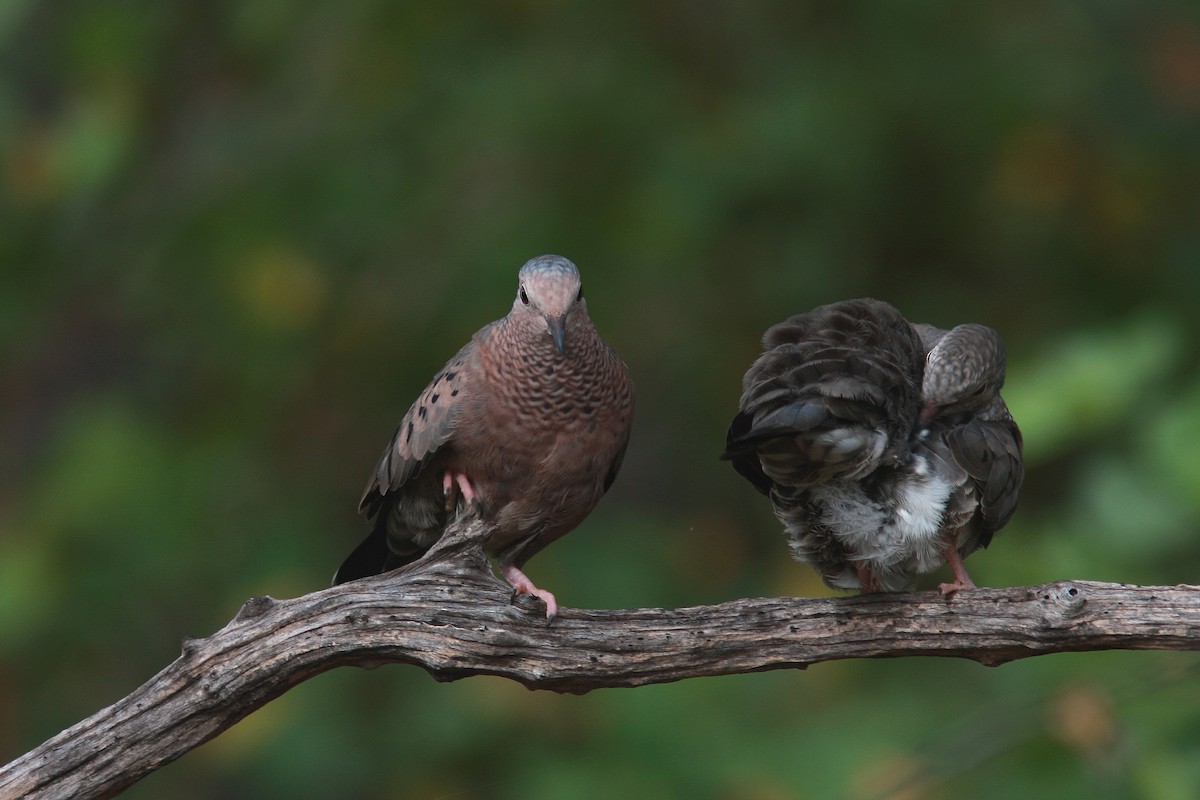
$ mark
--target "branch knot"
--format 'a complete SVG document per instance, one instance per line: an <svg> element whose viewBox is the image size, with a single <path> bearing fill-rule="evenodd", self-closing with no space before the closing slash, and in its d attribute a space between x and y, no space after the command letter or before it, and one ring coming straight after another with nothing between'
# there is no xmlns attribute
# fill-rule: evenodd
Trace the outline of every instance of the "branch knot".
<svg viewBox="0 0 1200 800"><path fill-rule="evenodd" d="M1044 608L1044 618L1048 621L1069 621L1083 614L1087 605L1084 589L1076 583L1065 581L1052 584L1044 587L1040 598Z"/></svg>

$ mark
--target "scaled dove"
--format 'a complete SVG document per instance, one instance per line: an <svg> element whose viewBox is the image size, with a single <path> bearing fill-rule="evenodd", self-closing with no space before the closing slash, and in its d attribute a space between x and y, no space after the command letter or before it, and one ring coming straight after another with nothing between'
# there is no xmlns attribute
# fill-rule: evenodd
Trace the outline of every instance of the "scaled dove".
<svg viewBox="0 0 1200 800"><path fill-rule="evenodd" d="M570 260L547 254L530 260L520 269L518 293L509 315L480 329L435 377L404 416L367 485L359 507L372 523L370 535L345 561L334 578L334 584L387 571L416 560L431 547L458 513L474 512L495 526L484 544L517 594L528 593L543 599L550 620L557 614L556 598L535 585L520 569L531 556L581 523L611 485L618 473L630 434L634 397L627 366L597 333L589 316L578 270Z"/></svg>
<svg viewBox="0 0 1200 800"><path fill-rule="evenodd" d="M910 587L915 577L950 563L955 581L939 586L944 595L973 585L961 559L988 542L1012 515L1023 475L1020 433L998 393L1004 379L1004 347L997 333L982 325L962 325L948 333L928 325L910 325L895 308L879 300L859 299L823 306L773 326L764 336L765 351L745 374L740 409L729 427L726 454L737 471L770 498L797 559L812 566L832 588L896 592Z"/></svg>

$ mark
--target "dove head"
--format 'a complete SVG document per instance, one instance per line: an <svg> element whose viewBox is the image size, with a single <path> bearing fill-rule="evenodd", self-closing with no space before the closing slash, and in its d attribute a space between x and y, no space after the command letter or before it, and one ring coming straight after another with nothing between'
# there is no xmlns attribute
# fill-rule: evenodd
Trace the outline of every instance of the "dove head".
<svg viewBox="0 0 1200 800"><path fill-rule="evenodd" d="M568 333L574 320L587 317L579 271L571 261L560 256L544 255L530 260L520 269L518 294L513 306L513 315L521 324L530 326L550 337L559 353L565 353Z"/></svg>
<svg viewBox="0 0 1200 800"><path fill-rule="evenodd" d="M953 328L938 339L926 357L922 389L922 420L926 422L947 413L980 410L991 402L1004 384L1006 356L1003 342L994 329L978 324L965 324Z"/></svg>

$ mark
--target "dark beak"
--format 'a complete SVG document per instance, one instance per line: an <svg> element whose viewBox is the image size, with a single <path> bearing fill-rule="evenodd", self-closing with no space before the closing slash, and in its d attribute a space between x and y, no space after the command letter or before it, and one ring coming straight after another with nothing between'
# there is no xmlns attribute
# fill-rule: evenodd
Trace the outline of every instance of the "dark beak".
<svg viewBox="0 0 1200 800"><path fill-rule="evenodd" d="M564 354L565 342L565 315L556 317L547 316L546 319L548 327L556 348L560 354Z"/></svg>

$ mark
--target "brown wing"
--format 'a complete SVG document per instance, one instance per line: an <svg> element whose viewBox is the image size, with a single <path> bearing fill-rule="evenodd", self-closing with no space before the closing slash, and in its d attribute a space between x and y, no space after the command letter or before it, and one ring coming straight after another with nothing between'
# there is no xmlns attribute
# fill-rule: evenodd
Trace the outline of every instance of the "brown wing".
<svg viewBox="0 0 1200 800"><path fill-rule="evenodd" d="M761 492L768 493L775 481L798 487L834 477L860 474L904 450L915 422L922 364L921 346L916 334L895 308L880 301L861 299L823 306L773 326L763 337L767 349L746 374L739 412L729 427L724 457Z"/></svg>
<svg viewBox="0 0 1200 800"><path fill-rule="evenodd" d="M1015 511L1024 474L1021 434L1002 399L997 397L991 406L981 414L947 432L946 443L954 460L966 473L977 494L980 537L979 545L986 547L993 535L1007 523Z"/></svg>
<svg viewBox="0 0 1200 800"><path fill-rule="evenodd" d="M626 366L618 359L621 380L624 385L624 390L620 394L627 398L630 416L626 418L625 431L606 473L602 487L604 493L610 489L621 468L632 430L631 418L633 401L633 386Z"/></svg>
<svg viewBox="0 0 1200 800"><path fill-rule="evenodd" d="M470 370L474 367L473 355L476 344L474 340L461 349L433 379L405 414L369 479L359 505L359 511L373 518L377 513L385 496L400 489L419 472L426 462L452 438L461 406L468 390Z"/></svg>

